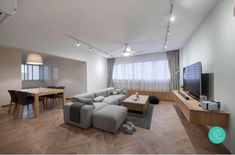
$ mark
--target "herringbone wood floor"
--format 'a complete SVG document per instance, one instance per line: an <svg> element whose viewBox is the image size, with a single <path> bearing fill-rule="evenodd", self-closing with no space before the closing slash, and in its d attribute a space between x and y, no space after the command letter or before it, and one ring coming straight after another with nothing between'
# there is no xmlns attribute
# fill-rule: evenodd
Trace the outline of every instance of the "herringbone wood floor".
<svg viewBox="0 0 235 155"><path fill-rule="evenodd" d="M173 103L167 102L162 102L158 105L155 105L152 120L151 129L149 130L138 128L136 133L132 135L128 135L119 130L119 132L115 134L111 134L97 129L91 128L84 130L70 125L64 124L63 117L63 113L61 108L44 112L39 119L27 117L21 120L13 118L12 114L8 114L6 108L0 110L0 153L146 153L144 154L151 153L229 153L225 148L220 145L214 145L209 142L207 138L207 131L205 127L191 124L188 123Z"/></svg>

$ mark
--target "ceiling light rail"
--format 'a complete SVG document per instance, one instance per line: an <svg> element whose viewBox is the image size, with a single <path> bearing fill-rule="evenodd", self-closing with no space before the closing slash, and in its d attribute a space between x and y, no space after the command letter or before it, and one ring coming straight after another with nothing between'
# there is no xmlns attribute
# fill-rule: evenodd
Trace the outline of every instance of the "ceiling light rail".
<svg viewBox="0 0 235 155"><path fill-rule="evenodd" d="M96 47L92 45L77 38L72 36L67 36L70 38L76 41L76 44L78 47L82 44L86 45L88 47L89 51L92 51L104 57L108 58L112 58L112 55L109 54L103 50L101 50L101 49Z"/></svg>
<svg viewBox="0 0 235 155"><path fill-rule="evenodd" d="M164 47L163 45L164 49L162 50L166 51L168 42L169 41L168 38L169 40L168 36L171 34L170 30L170 26L171 22L174 22L175 20L175 16L173 16L174 1L172 0L170 0L170 7L169 20L168 21L166 33L164 43Z"/></svg>

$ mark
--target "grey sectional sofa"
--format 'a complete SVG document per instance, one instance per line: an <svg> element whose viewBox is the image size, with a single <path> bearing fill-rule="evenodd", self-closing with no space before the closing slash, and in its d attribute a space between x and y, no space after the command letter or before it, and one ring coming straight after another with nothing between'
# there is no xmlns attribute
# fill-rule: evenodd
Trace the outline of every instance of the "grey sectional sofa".
<svg viewBox="0 0 235 155"><path fill-rule="evenodd" d="M122 123L126 117L127 113L127 109L125 107L119 106L122 102L123 100L127 98L127 94L125 91L116 89L120 92L119 93L115 95L111 95L114 90L113 86L109 88L104 89L91 93L87 93L73 96L72 98L72 102L68 103L64 105L64 121L67 123L80 127L84 129L88 128L94 124L92 124L93 116L94 113L95 115L96 111L98 115L99 113L99 119L101 116L100 117L102 111L98 112L100 110L106 111L103 115L102 117L108 117L117 120L118 124L114 124L116 126L120 125L120 121ZM80 115L80 121L79 123L71 121L70 120L70 107L73 103L74 102L79 101L79 98L88 98L93 100L94 98L99 96L103 96L105 97L103 101L101 102L93 102L93 105L85 105L81 108ZM112 110L111 110L109 114L105 109L111 109L119 111L120 112L117 112L122 114L112 113ZM113 129L106 129L111 132L115 132L117 130L117 126ZM110 106L108 105L115 105L114 107L112 106L108 107L105 106ZM95 126L99 126L96 122ZM105 107L107 108L103 109L104 107Z"/></svg>

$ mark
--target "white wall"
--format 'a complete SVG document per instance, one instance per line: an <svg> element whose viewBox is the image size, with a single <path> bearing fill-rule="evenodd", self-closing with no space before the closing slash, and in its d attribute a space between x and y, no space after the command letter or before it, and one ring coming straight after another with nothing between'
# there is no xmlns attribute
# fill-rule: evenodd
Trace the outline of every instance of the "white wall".
<svg viewBox="0 0 235 155"><path fill-rule="evenodd" d="M198 61L201 61L202 63L203 72L214 72L214 93L215 100L220 101L230 113L230 117L229 128L227 131L227 139L224 144L229 148L231 152L235 153L235 97L234 93L235 79L235 18L233 14L233 10L235 5L235 0L220 0L211 13L201 25L197 31L183 49L182 56L183 63L181 67L186 66Z"/></svg>
<svg viewBox="0 0 235 155"><path fill-rule="evenodd" d="M8 92L8 90L13 89L21 89L21 53L18 52L11 49L4 48L0 47L0 108L1 106L2 105L6 105L10 103L10 96Z"/></svg>
<svg viewBox="0 0 235 155"><path fill-rule="evenodd" d="M77 60L86 62L87 64L87 91L90 92L107 87L107 59L93 52L90 52L87 48L83 47L79 47L77 51L70 47L69 46L67 50L59 50L55 52L53 51L44 51L41 53L49 54L66 58L69 58ZM84 50L83 52L81 51Z"/></svg>
<svg viewBox="0 0 235 155"><path fill-rule="evenodd" d="M79 88L74 87L68 90L65 94L69 97L76 94L83 93L89 91L93 91L107 87L107 62L106 58L104 58L96 54L90 52L86 53L75 52L71 51L72 52L57 52L57 56L68 58L72 58L71 63L60 60L57 61L59 65L61 65L62 71L61 69L62 80L57 81L56 85L61 85L70 86L72 85L71 81L76 84ZM0 49L0 90L1 88L0 95L0 106L3 105L9 104L10 100L10 97L7 90L12 89L22 89L21 74L22 52L31 52L28 50L26 50L9 47L3 46L1 44ZM29 83L22 83L26 87L44 86L43 82L36 82L38 83L33 82ZM86 61L81 63L81 65L74 64L73 62L77 60L81 59ZM76 77L78 80L76 83L74 80L76 78L70 78L69 74ZM49 53L47 52L40 52L43 53ZM67 58L62 60L68 60ZM54 55L56 53L51 53Z"/></svg>
<svg viewBox="0 0 235 155"><path fill-rule="evenodd" d="M67 97L71 97L75 95L83 93L87 91L87 81L86 74L87 72L86 67L86 63L70 59L68 59L57 57L51 57L51 55L49 59L48 57L45 61L45 65L51 68L54 67L58 67L59 72L59 76L57 80L53 80L51 76L52 75L48 75L50 76L48 81L44 81L47 82L47 85L58 86L65 86L65 96ZM48 71L51 72L51 71L52 70Z"/></svg>

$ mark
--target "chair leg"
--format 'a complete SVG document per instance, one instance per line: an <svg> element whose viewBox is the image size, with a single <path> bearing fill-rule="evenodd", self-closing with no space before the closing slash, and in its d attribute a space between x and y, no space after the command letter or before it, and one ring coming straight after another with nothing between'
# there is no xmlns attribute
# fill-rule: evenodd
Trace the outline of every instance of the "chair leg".
<svg viewBox="0 0 235 155"><path fill-rule="evenodd" d="M55 105L56 103L55 100L57 99L52 99L53 103L53 109L55 109Z"/></svg>
<svg viewBox="0 0 235 155"><path fill-rule="evenodd" d="M18 105L15 103L14 106L13 113L14 115L17 109Z"/></svg>
<svg viewBox="0 0 235 155"><path fill-rule="evenodd" d="M45 96L42 100L43 110L47 109L46 108L46 100Z"/></svg>
<svg viewBox="0 0 235 155"><path fill-rule="evenodd" d="M10 113L12 104L12 102L11 100L9 107L8 113Z"/></svg>
<svg viewBox="0 0 235 155"><path fill-rule="evenodd" d="M23 118L23 116L24 106L23 106L21 114L21 118Z"/></svg>
<svg viewBox="0 0 235 155"><path fill-rule="evenodd" d="M29 112L29 106L27 104L27 109Z"/></svg>

